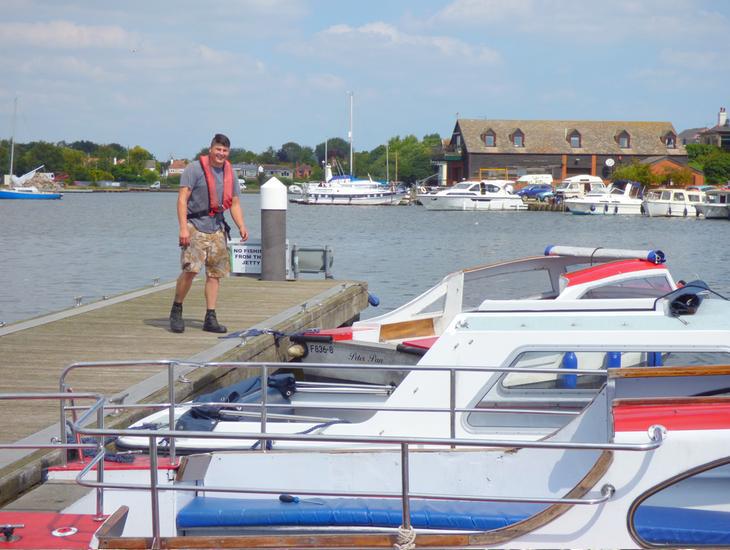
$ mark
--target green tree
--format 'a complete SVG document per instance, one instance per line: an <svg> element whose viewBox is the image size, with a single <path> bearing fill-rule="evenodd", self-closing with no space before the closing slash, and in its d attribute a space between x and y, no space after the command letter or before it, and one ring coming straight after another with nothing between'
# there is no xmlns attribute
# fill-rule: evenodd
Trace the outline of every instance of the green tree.
<svg viewBox="0 0 730 550"><path fill-rule="evenodd" d="M329 159L336 158L341 162L349 158L349 144L345 139L335 137L337 138L329 138L327 141L327 152ZM324 162L325 147L325 143L323 142L315 146L315 152L318 164Z"/></svg>
<svg viewBox="0 0 730 550"><path fill-rule="evenodd" d="M302 154L302 147L298 143L292 142L288 142L283 144L276 154L277 160L280 162L293 164L299 162Z"/></svg>
<svg viewBox="0 0 730 550"><path fill-rule="evenodd" d="M704 162L703 170L707 182L713 184L723 184L730 181L730 154L719 150L718 151L708 156Z"/></svg>
<svg viewBox="0 0 730 550"><path fill-rule="evenodd" d="M635 181L647 185L655 185L661 181L661 176L653 173L650 166L636 161L634 161L629 164L620 164L613 170L612 178L614 181L623 179Z"/></svg>
<svg viewBox="0 0 730 550"><path fill-rule="evenodd" d="M71 182L76 181L84 181L89 179L89 175L87 165L87 156L82 150L68 147L62 149L64 172L67 173Z"/></svg>
<svg viewBox="0 0 730 550"><path fill-rule="evenodd" d="M26 172L34 169L42 165L44 166L43 171L51 172L62 171L63 167L63 157L62 150L54 144L42 142L31 142L20 158L19 169L22 164L22 172Z"/></svg>

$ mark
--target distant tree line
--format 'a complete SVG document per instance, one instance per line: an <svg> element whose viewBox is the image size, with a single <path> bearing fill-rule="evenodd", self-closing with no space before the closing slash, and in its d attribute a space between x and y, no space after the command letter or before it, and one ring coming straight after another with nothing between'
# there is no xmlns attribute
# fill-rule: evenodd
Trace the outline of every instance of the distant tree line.
<svg viewBox="0 0 730 550"><path fill-rule="evenodd" d="M69 181L89 181L93 182L109 180L132 182L152 182L159 179L160 163L155 161L153 169L146 169L147 161L154 161L153 154L139 146L126 148L116 143L102 145L85 141L49 143L41 141L15 144L14 153L13 174L21 175L43 165L43 171L67 176ZM10 169L10 140L0 140L0 173L7 174Z"/></svg>
<svg viewBox="0 0 730 550"><path fill-rule="evenodd" d="M730 182L730 153L714 145L700 144L689 144L685 146L688 154L689 165L704 172L706 182L712 184L719 184Z"/></svg>
<svg viewBox="0 0 730 550"><path fill-rule="evenodd" d="M44 164L44 171L67 175L69 181L95 181L111 180L129 182L151 182L160 179L160 175L169 165L169 161L157 161L149 151L140 146L127 148L117 143L99 144L86 140L52 143L41 141L15 144L13 169L14 175L21 175ZM357 176L385 180L386 176L410 183L426 178L434 172L431 160L441 146L441 137L437 134L429 134L419 140L416 136L394 137L389 140L387 146L381 145L370 151L354 152L354 171ZM270 146L260 154L241 148L232 148L230 158L232 163L303 165L309 165L313 169L311 179L315 180L323 178L325 154L325 142L320 143L313 147L301 145L295 142L285 142L278 150ZM349 143L344 139L336 137L327 140L327 156L336 174L340 170L349 174ZM0 140L0 174L8 174L10 161L10 140ZM148 161L154 161L154 169L147 169ZM207 145L196 156L207 153Z"/></svg>

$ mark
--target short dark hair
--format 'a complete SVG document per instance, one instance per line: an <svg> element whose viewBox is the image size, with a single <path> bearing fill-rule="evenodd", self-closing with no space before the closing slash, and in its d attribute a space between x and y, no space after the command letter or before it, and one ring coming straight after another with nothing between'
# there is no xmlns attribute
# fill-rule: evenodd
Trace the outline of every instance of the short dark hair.
<svg viewBox="0 0 730 550"><path fill-rule="evenodd" d="M214 135L214 136L211 142L211 147L217 144L225 146L226 148L230 148L230 141L227 136L223 134L218 133Z"/></svg>

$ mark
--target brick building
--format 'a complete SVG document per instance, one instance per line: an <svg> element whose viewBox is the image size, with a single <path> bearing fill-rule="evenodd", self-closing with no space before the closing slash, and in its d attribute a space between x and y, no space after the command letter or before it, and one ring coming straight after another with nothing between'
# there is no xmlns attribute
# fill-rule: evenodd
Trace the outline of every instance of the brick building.
<svg viewBox="0 0 730 550"><path fill-rule="evenodd" d="M512 178L528 173L550 173L556 181L573 175L586 174L596 175L605 179L610 177L613 166L654 157L666 157L683 165L687 165L687 154L670 122L610 121L493 120L485 119L458 119L444 154L449 184L459 180L506 174Z"/></svg>

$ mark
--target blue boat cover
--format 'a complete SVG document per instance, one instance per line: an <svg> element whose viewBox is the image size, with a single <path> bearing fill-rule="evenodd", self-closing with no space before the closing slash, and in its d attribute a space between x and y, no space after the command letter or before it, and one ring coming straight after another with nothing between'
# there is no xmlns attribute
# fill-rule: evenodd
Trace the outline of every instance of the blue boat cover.
<svg viewBox="0 0 730 550"><path fill-rule="evenodd" d="M330 498L324 499L303 497L299 503L285 503L278 500L262 499L237 499L214 497L196 497L177 514L177 527L181 530L195 528L222 528L268 526L341 526L396 527L402 525L402 508L400 499L350 498ZM412 525L417 528L467 530L490 530L508 526L537 513L547 507L542 504L497 503L457 501L432 501L413 499L410 503ZM306 500L313 500L323 504L314 504Z"/></svg>
<svg viewBox="0 0 730 550"><path fill-rule="evenodd" d="M690 546L697 545L723 546L730 545L730 513L728 512L672 507L666 507L642 505L637 508L634 518L634 524L637 534L645 541L653 544Z"/></svg>
<svg viewBox="0 0 730 550"><path fill-rule="evenodd" d="M299 503L289 503L271 499L238 499L214 497L196 497L177 514L177 526L178 530L197 529L243 528L266 526L332 526L397 527L402 524L402 509L400 499L350 498L303 498ZM646 542L667 545L730 545L730 513L714 511L642 505L638 508L634 517L634 526L639 536ZM413 528L487 531L512 525L544 510L548 505L536 504L453 501L434 501L415 499L410 501L411 521Z"/></svg>

